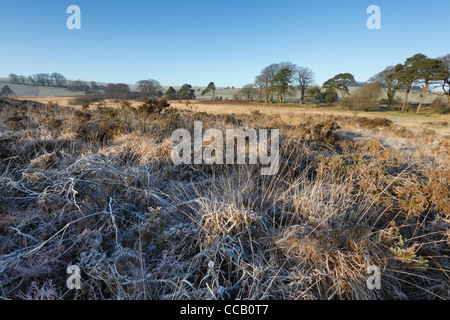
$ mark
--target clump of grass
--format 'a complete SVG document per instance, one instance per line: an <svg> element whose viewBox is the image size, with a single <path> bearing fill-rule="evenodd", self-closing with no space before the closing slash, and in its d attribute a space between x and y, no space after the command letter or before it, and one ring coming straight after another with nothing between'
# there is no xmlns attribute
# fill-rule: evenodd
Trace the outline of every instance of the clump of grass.
<svg viewBox="0 0 450 320"><path fill-rule="evenodd" d="M361 127L371 129L383 127L390 127L393 125L393 121L390 120L385 118L372 118L359 117L356 121Z"/></svg>
<svg viewBox="0 0 450 320"><path fill-rule="evenodd" d="M250 115L256 118L258 118L262 117L263 114L262 114L260 110L256 109L254 110L250 110Z"/></svg>
<svg viewBox="0 0 450 320"><path fill-rule="evenodd" d="M435 99L434 99L430 106L430 109L438 114L449 114L450 112L450 106L445 104L444 103L441 98L437 98Z"/></svg>
<svg viewBox="0 0 450 320"><path fill-rule="evenodd" d="M165 110L170 107L170 105L166 100L162 99L163 100L151 99L145 99L145 101L143 105L139 106L137 110L140 116L145 118L153 114L159 114L163 112Z"/></svg>
<svg viewBox="0 0 450 320"><path fill-rule="evenodd" d="M61 128L63 124L63 120L54 118L53 118L46 120L47 127L48 125L49 130L53 131L57 130Z"/></svg>
<svg viewBox="0 0 450 320"><path fill-rule="evenodd" d="M74 98L70 100L69 101L69 105L74 106L85 106L90 107L88 106L94 103L103 103L104 101L104 97L99 95L98 96L92 95L85 95L87 96L82 96Z"/></svg>
<svg viewBox="0 0 450 320"><path fill-rule="evenodd" d="M304 126L300 129L302 129L302 134L307 141L317 142L321 143L336 144L340 140L339 136L336 131L341 128L337 123L331 120L327 120L322 122L314 124L310 126Z"/></svg>
<svg viewBox="0 0 450 320"><path fill-rule="evenodd" d="M424 124L431 126L444 127L448 127L449 125L450 124L446 121L438 121L436 122L427 122Z"/></svg>

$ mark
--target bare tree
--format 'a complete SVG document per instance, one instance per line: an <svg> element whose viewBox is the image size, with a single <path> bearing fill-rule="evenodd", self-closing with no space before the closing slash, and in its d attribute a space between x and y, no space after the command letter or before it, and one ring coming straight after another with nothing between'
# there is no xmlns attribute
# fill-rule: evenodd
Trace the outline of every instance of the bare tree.
<svg viewBox="0 0 450 320"><path fill-rule="evenodd" d="M282 62L277 64L272 64L262 70L260 74L256 77L255 82L259 85L260 89L264 94L265 102L274 102L274 93L278 94L278 100L281 102L286 92L285 88L281 90L280 83L280 74L277 79L275 79L276 75L280 73L281 70L286 69L290 71L291 77L297 66L290 62ZM292 81L288 82L291 83Z"/></svg>
<svg viewBox="0 0 450 320"><path fill-rule="evenodd" d="M19 77L19 76L13 73L9 74L9 76L10 82L14 83L18 83Z"/></svg>
<svg viewBox="0 0 450 320"><path fill-rule="evenodd" d="M239 90L239 94L245 97L246 101L248 102L254 100L254 98L257 94L258 96L258 90L256 89L254 84L248 84L244 86L243 87L243 88Z"/></svg>
<svg viewBox="0 0 450 320"><path fill-rule="evenodd" d="M150 98L159 97L163 96L161 84L158 81L151 79L147 80L142 80L138 82L137 81L138 90L143 98Z"/></svg>
<svg viewBox="0 0 450 320"><path fill-rule="evenodd" d="M268 103L269 99L269 88L270 84L269 79L266 74L261 73L261 74L256 77L255 80L255 84L257 84L259 88L260 96L260 101L264 101L264 102Z"/></svg>
<svg viewBox="0 0 450 320"><path fill-rule="evenodd" d="M258 80L257 81L263 84L265 100L266 104L268 102L273 102L274 87L273 86L273 79L277 73L278 72L278 68L277 64L272 64L262 70Z"/></svg>
<svg viewBox="0 0 450 320"><path fill-rule="evenodd" d="M118 99L128 99L130 91L129 85L121 83L117 83L119 84L108 84L105 90L105 93L107 98Z"/></svg>
<svg viewBox="0 0 450 320"><path fill-rule="evenodd" d="M68 90L75 92L80 91L85 91L89 88L88 87L87 83L81 80L78 80L74 81L68 81Z"/></svg>
<svg viewBox="0 0 450 320"><path fill-rule="evenodd" d="M54 73L49 77L55 81L55 86L59 87L63 87L67 82L66 78L61 74L57 73Z"/></svg>
<svg viewBox="0 0 450 320"><path fill-rule="evenodd" d="M31 85L36 85L36 81L34 77L35 76L28 76L27 80L28 80L33 84Z"/></svg>
<svg viewBox="0 0 450 320"><path fill-rule="evenodd" d="M51 76L48 74L42 73L37 74L33 75L33 77L35 80L35 84L38 85L44 86L52 84L51 83Z"/></svg>
<svg viewBox="0 0 450 320"><path fill-rule="evenodd" d="M301 103L304 104L305 102L305 95L308 88L314 85L314 72L310 69L309 68L300 66L295 69L294 74L294 78L298 83L297 87L301 95Z"/></svg>
<svg viewBox="0 0 450 320"><path fill-rule="evenodd" d="M24 84L26 83L26 79L28 79L24 76L18 76L18 82Z"/></svg>
<svg viewBox="0 0 450 320"><path fill-rule="evenodd" d="M265 95L265 91L266 85L263 75L258 75L255 79L255 85L258 89L258 91L259 101L261 102L265 100L266 104L267 102L268 101L264 99Z"/></svg>

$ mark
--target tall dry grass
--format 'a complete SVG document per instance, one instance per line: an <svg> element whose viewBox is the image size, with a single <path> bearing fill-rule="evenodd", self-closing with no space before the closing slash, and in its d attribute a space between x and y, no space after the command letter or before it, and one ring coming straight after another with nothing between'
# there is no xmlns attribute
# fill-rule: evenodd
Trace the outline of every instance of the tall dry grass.
<svg viewBox="0 0 450 320"><path fill-rule="evenodd" d="M210 115L198 112L172 110L143 117L133 107L110 110L107 106L82 110L5 100L1 102L0 170L0 299L363 299L449 299L449 207L448 168L449 140L430 131L410 132L383 120L357 122L354 117L314 116L285 119L256 112L240 115ZM193 122L202 120L204 128L279 128L281 132L281 168L274 177L260 176L258 165L173 166L170 157L171 149L170 134L177 128L193 129ZM66 287L68 265L78 265L82 271L82 290L72 291ZM369 290L366 283L370 265L377 265L382 271L381 290Z"/></svg>

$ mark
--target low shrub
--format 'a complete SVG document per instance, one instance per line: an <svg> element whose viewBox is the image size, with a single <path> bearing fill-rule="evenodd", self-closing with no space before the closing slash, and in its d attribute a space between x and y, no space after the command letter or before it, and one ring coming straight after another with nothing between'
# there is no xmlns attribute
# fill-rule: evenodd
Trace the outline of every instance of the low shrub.
<svg viewBox="0 0 450 320"><path fill-rule="evenodd" d="M369 118L361 117L356 120L358 124L362 127L371 129L383 127L390 127L393 125L393 121L389 119L385 118Z"/></svg>
<svg viewBox="0 0 450 320"><path fill-rule="evenodd" d="M74 106L88 106L94 103L101 103L104 99L104 97L103 96L85 95L87 96L82 96L74 98L69 100L69 105Z"/></svg>
<svg viewBox="0 0 450 320"><path fill-rule="evenodd" d="M144 104L138 107L137 111L141 117L146 118L153 114L159 114L166 110L170 107L170 104L164 99L159 100L157 99L147 99L146 97Z"/></svg>

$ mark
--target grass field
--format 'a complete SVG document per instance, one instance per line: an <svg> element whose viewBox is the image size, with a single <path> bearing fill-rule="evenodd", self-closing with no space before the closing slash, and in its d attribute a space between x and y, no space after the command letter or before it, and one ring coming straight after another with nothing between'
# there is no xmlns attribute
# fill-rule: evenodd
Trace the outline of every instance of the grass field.
<svg viewBox="0 0 450 320"><path fill-rule="evenodd" d="M273 105L273 106L255 103L256 104L243 104L235 103L231 104L221 103L205 103L200 101L197 103L194 101L188 105L185 103L172 102L173 106L179 109L192 109L199 112L206 112L212 114L235 114L239 115L246 114L250 114L252 110L258 110L264 114L280 117L287 123L294 121L300 117L310 115L338 116L357 117L367 117L371 118L382 117L392 120L395 124L411 127L427 125L430 122L450 121L450 115L424 114L417 115L415 112L405 113L398 111L384 111L376 112L345 110L339 109L335 107L322 107L298 106L300 105L293 106L285 105L287 106ZM443 130L444 134L450 134L450 131ZM139 103L135 103L137 106Z"/></svg>
<svg viewBox="0 0 450 320"><path fill-rule="evenodd" d="M62 99L59 106L11 100L0 100L0 299L150 299L154 300L197 299L307 300L450 299L450 251L449 124L447 116L403 115L396 113L354 113L343 110L224 104L175 104L162 112L145 113L134 108L138 103L122 108L110 101L100 108L65 107ZM280 129L281 167L275 176L261 176L259 165L173 165L171 133L178 128L193 130L194 121L202 121L204 128ZM70 291L66 285L68 265L77 265L81 268L82 290ZM381 272L381 289L372 291L367 285L368 268L375 265Z"/></svg>

